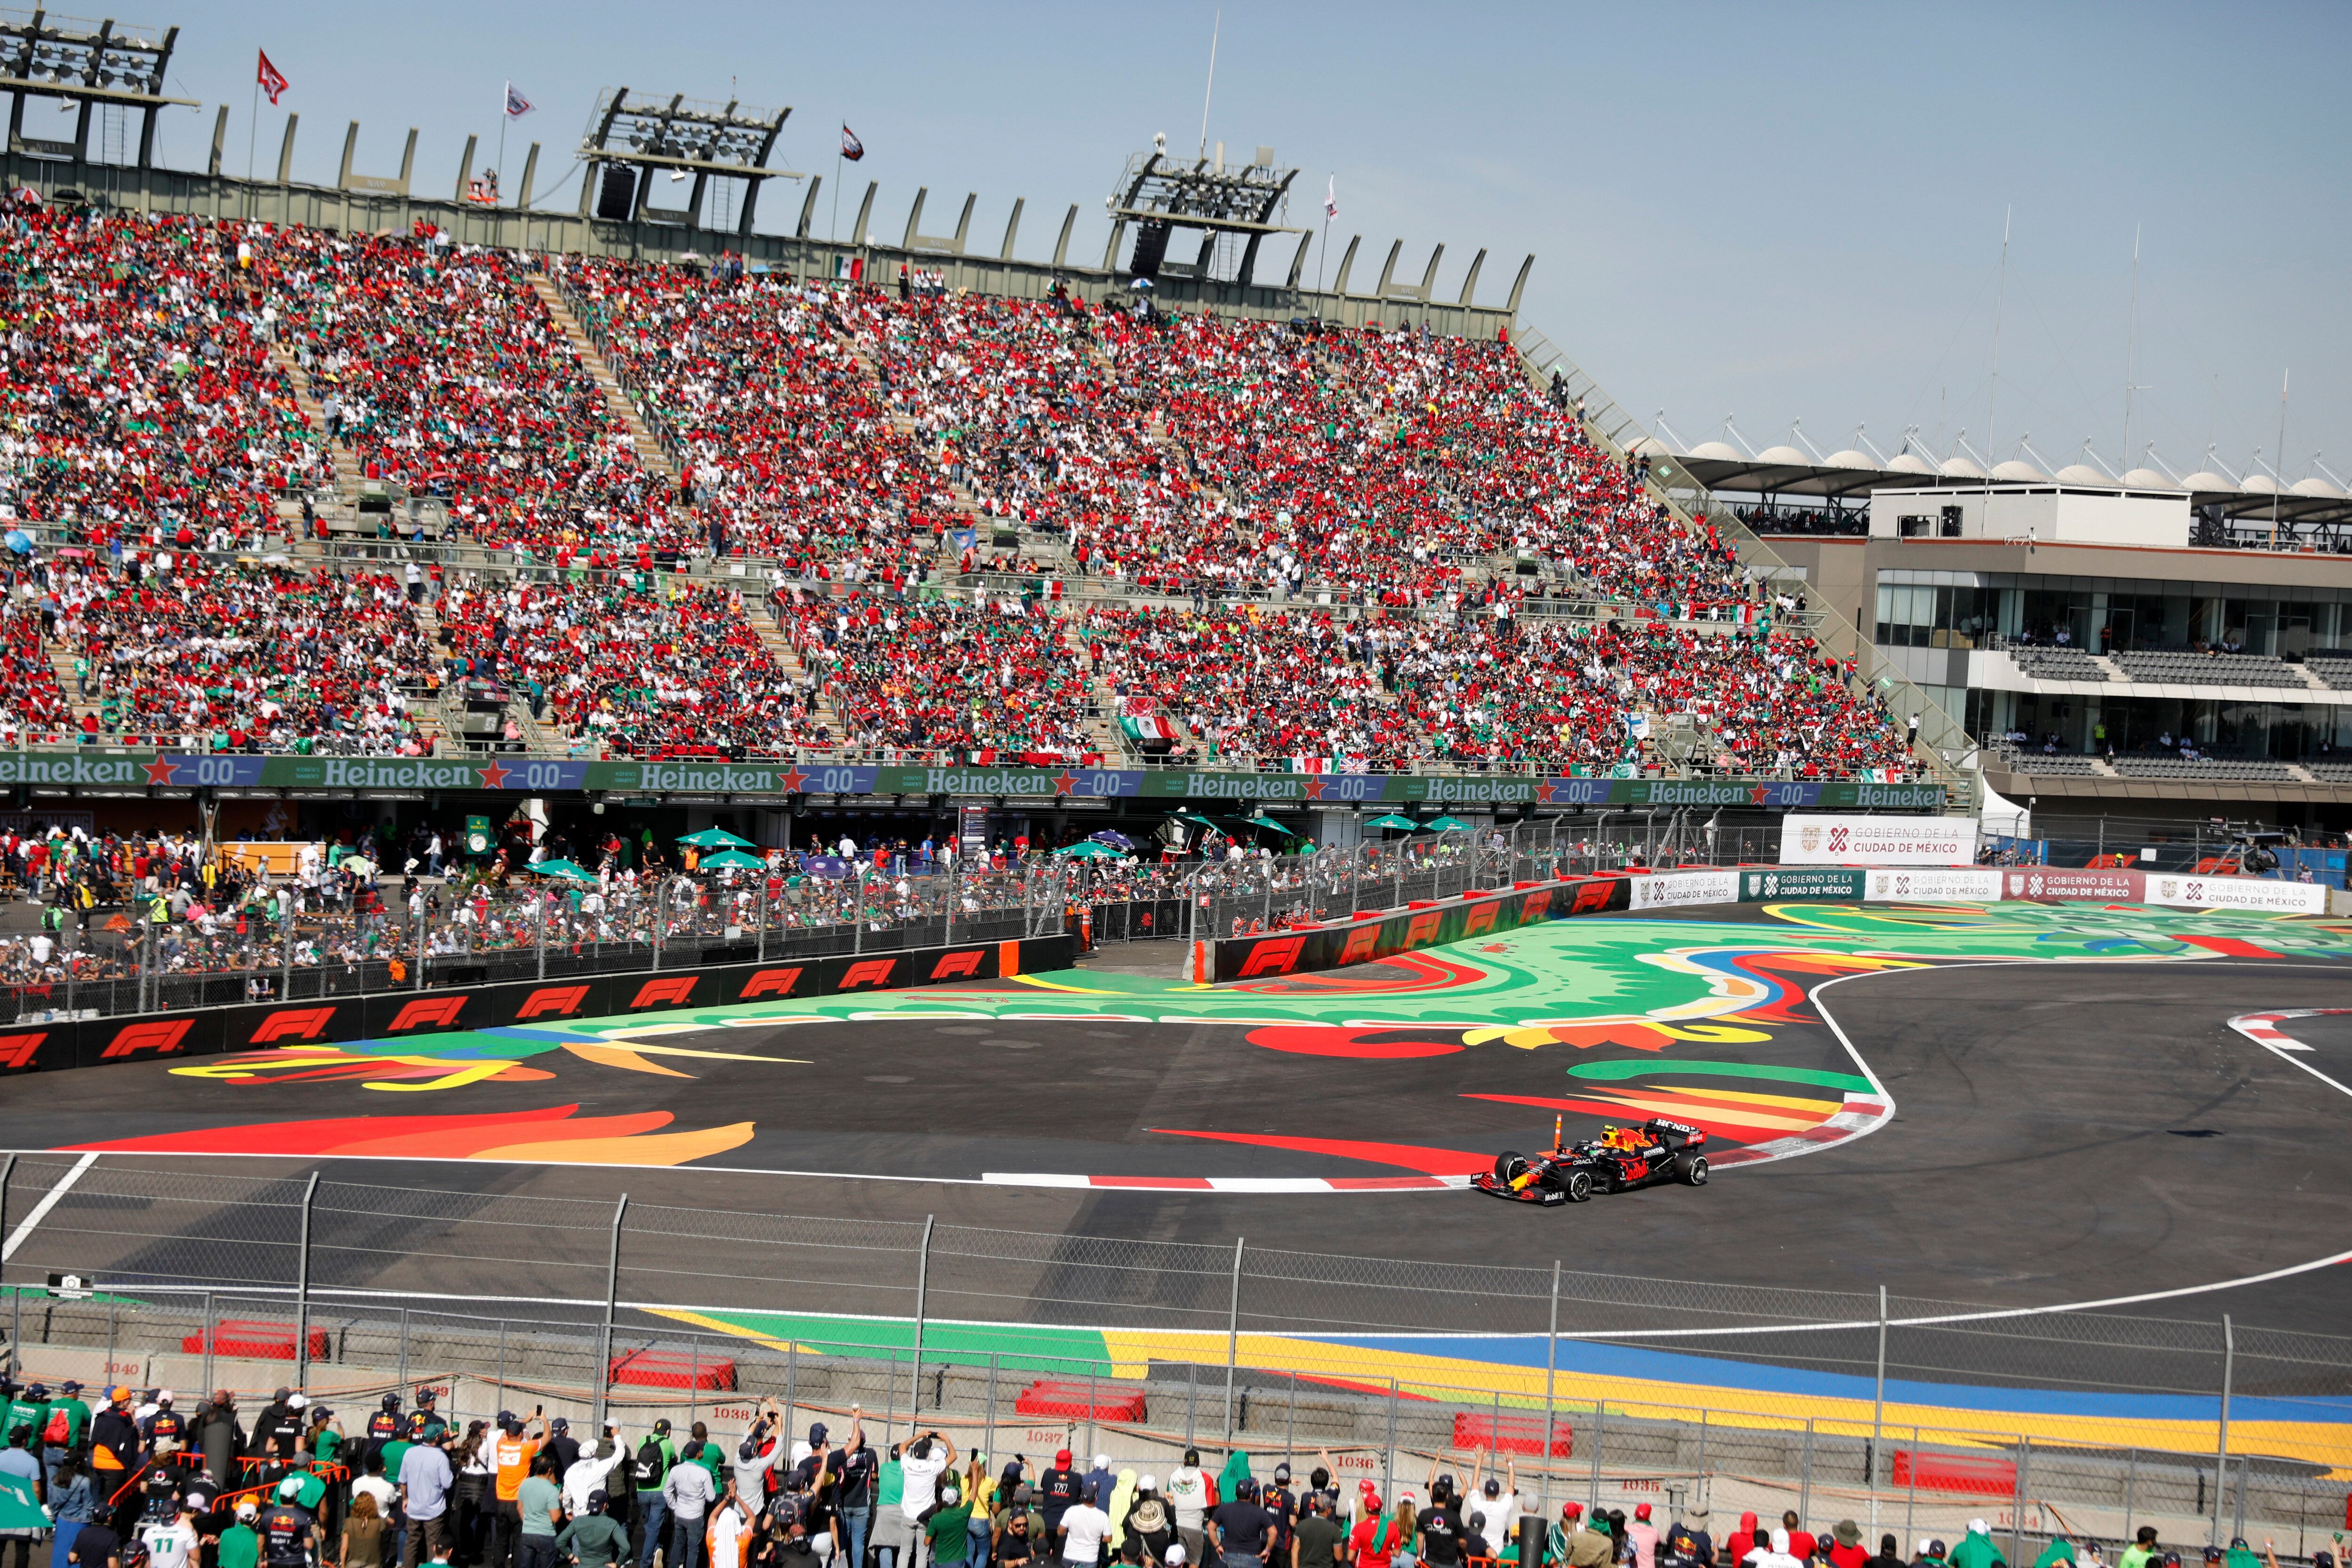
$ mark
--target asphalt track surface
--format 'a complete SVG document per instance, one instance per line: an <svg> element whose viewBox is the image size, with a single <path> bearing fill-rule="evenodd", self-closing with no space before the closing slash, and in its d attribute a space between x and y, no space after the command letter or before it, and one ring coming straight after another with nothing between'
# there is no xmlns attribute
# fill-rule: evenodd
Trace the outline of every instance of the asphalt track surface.
<svg viewBox="0 0 2352 1568"><path fill-rule="evenodd" d="M1237 1175L1355 1174L1382 1169L1349 1156L1171 1136L1165 1130L1299 1134L1484 1150L1548 1142L1549 1110L1463 1096L1475 1092L1531 1098L1560 1094L1562 1056L1548 1049L1338 1060L1245 1045L1231 1025L891 1019L730 1030L727 1049L792 1064L727 1079L729 1110L757 1121L757 1136L702 1169L110 1154L205 1173L329 1172L331 1179L443 1191L485 1208L506 1195L586 1198L892 1220L922 1219L1072 1236L1229 1244L1462 1263L1521 1263L1794 1289L1872 1291L2008 1309L2113 1300L2276 1275L2252 1284L2117 1306L2115 1310L2210 1321L2226 1310L2272 1328L2342 1332L2344 1277L2336 1268L2279 1274L2352 1248L2345 1180L2352 1172L2352 1099L2227 1027L2240 1013L2352 1005L2341 960L2125 964L2011 963L1852 973L1813 993L1833 1027L1792 1022L1766 1048L1777 1065L1852 1072L1858 1054L1897 1107L1879 1131L1802 1156L1723 1173L1704 1190L1660 1186L1569 1208L1527 1209L1457 1190L1281 1194L973 1184L981 1172L1167 1173L1202 1167ZM0 1099L0 1144L47 1150L252 1114L248 1089L139 1067L11 1079ZM693 1078L582 1076L583 1113L662 1109L709 1121L711 1086ZM422 1290L479 1289L475 1271L440 1266L395 1225L379 1234L376 1283ZM320 1083L273 1099L269 1114L293 1118L382 1110L383 1099ZM2291 1022L2315 1066L2352 1083L2352 1018ZM547 1099L541 1086L489 1083L469 1089L468 1111ZM700 1251L682 1242L675 1258L639 1260L690 1275ZM518 1258L508 1288L532 1289L532 1259ZM91 1265L138 1267L131 1252Z"/></svg>

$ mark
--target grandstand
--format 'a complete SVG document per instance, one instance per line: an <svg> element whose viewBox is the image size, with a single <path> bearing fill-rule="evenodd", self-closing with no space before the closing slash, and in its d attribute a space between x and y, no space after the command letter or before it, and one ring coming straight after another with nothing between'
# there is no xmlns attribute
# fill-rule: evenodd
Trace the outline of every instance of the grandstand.
<svg viewBox="0 0 2352 1568"><path fill-rule="evenodd" d="M704 182L761 181L779 115L732 123L725 162L591 137L606 196L667 158L697 176L688 209L665 214L633 195L573 216L415 196L404 178L310 186L205 174L11 155L5 508L31 547L17 562L7 658L31 675L0 696L0 734L18 747L94 742L203 751L1097 764L1961 782L1958 731L1838 623L1772 591L1772 557L1739 525L1693 520L1613 439L1604 398L1515 315L1526 265L1503 308L1441 300L1383 271L1374 292L1318 291L1256 276L1286 179L1265 149L1246 170L1133 161L1105 266L1040 265L968 253L969 202L951 240L919 234L920 194L897 247L870 237L871 187L849 242L812 238L813 180L793 234L705 228ZM1197 262L1166 258L1166 229L1204 231Z"/></svg>

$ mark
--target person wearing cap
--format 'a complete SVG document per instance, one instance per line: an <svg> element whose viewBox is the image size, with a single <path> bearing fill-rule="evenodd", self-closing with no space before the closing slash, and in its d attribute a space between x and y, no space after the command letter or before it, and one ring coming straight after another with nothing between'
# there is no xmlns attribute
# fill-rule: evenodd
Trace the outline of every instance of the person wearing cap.
<svg viewBox="0 0 2352 1568"><path fill-rule="evenodd" d="M554 1547L559 1557L566 1558L583 1568L616 1568L630 1555L627 1535L609 1516L609 1494L600 1487L585 1494L583 1510L576 1513L557 1535Z"/></svg>
<svg viewBox="0 0 2352 1568"><path fill-rule="evenodd" d="M26 1450L37 1459L42 1430L47 1423L48 1392L44 1384L37 1382L20 1390L11 1389L4 1409L0 1407L0 1448L5 1448L16 1431L21 1427L28 1433Z"/></svg>
<svg viewBox="0 0 2352 1568"><path fill-rule="evenodd" d="M1506 1479L1486 1473L1485 1467L1493 1458L1492 1451L1482 1453L1473 1468L1468 1495L1459 1507L1465 1531L1474 1529L1483 1537L1492 1553L1502 1554L1521 1510L1517 1487L1515 1458L1506 1460ZM1645 1560L1641 1568L1653 1568L1653 1564Z"/></svg>
<svg viewBox="0 0 2352 1568"><path fill-rule="evenodd" d="M1592 1516L1581 1520L1579 1527L1569 1542L1566 1562L1573 1568L1607 1568L1615 1562L1616 1539L1597 1510ZM1793 1568L1793 1564L1774 1564L1771 1568Z"/></svg>
<svg viewBox="0 0 2352 1568"><path fill-rule="evenodd" d="M98 1472L118 1471L117 1485L137 1465L140 1442L138 1430L131 1413L131 1389L118 1384L108 1392L107 1404L92 1421L90 1432L92 1465Z"/></svg>
<svg viewBox="0 0 2352 1568"><path fill-rule="evenodd" d="M1110 1529L1111 1521L1090 1488L1081 1492L1077 1504L1066 1510L1054 1529L1059 1560L1069 1568L1096 1568Z"/></svg>
<svg viewBox="0 0 2352 1568"><path fill-rule="evenodd" d="M539 1426L536 1436L527 1436L523 1422L511 1411L499 1413L499 1434L492 1446L494 1473L492 1540L488 1568L511 1568L520 1548L521 1518L519 1500L521 1488L540 1453L549 1430L543 1413L534 1412Z"/></svg>
<svg viewBox="0 0 2352 1568"><path fill-rule="evenodd" d="M1920 1542L1919 1552L1913 1568L1946 1568L1947 1546L1940 1539L1928 1539Z"/></svg>
<svg viewBox="0 0 2352 1568"><path fill-rule="evenodd" d="M828 1461L836 1475L834 1499L847 1568L864 1568L865 1553L874 1518L878 1460L866 1436L861 1405L850 1405L851 1426L847 1437Z"/></svg>
<svg viewBox="0 0 2352 1568"><path fill-rule="evenodd" d="M587 1500L593 1491L605 1494L608 1522L611 1491L608 1480L625 1457L618 1441L606 1441L579 1454L571 1466L561 1473L561 1483L564 1510L575 1519L587 1513ZM550 1445L550 1458L553 1459L553 1447Z"/></svg>
<svg viewBox="0 0 2352 1568"><path fill-rule="evenodd" d="M2005 1561L1990 1537L1988 1522L1979 1517L1969 1521L1967 1531L1960 1542L1952 1549L1948 1560L1951 1568L2006 1568Z"/></svg>
<svg viewBox="0 0 2352 1568"><path fill-rule="evenodd" d="M78 1380L67 1379L60 1384L58 1395L49 1401L44 1418L40 1443L45 1473L53 1488L56 1484L55 1473L67 1452L82 1447L90 1425L91 1412L79 1396L83 1386ZM62 1429L58 1417L64 1416Z"/></svg>
<svg viewBox="0 0 2352 1568"><path fill-rule="evenodd" d="M275 1500L261 1515L257 1527L264 1558L270 1568L309 1568L325 1538L313 1515L297 1501L300 1489L298 1478L289 1475L278 1483Z"/></svg>
<svg viewBox="0 0 2352 1568"><path fill-rule="evenodd" d="M1017 1481L1009 1491L1004 1489L1000 1477L999 1507L992 1521L992 1553L1001 1552L1004 1542L1017 1539L1024 1543L1019 1551L1043 1563L1052 1539L1045 1532L1042 1512L1037 1509L1034 1487L1027 1481Z"/></svg>
<svg viewBox="0 0 2352 1568"><path fill-rule="evenodd" d="M772 1398L766 1398L756 1409L753 1421L733 1450L731 1469L734 1489L754 1513L765 1505L770 1476L788 1464L791 1451L782 1423L781 1410Z"/></svg>
<svg viewBox="0 0 2352 1568"><path fill-rule="evenodd" d="M1660 1537L1653 1520L1653 1506L1645 1502L1636 1505L1632 1517L1624 1526L1624 1540L1632 1553L1635 1568L1656 1568L1656 1549Z"/></svg>
<svg viewBox="0 0 2352 1568"><path fill-rule="evenodd" d="M1201 1467L1197 1449L1187 1447L1181 1464L1170 1473L1163 1489L1189 1560L1197 1564L1205 1563L1203 1525L1210 1490L1210 1479Z"/></svg>
<svg viewBox="0 0 2352 1568"><path fill-rule="evenodd" d="M1711 1511L1705 1505L1695 1505L1683 1510L1682 1516L1672 1524L1661 1541L1660 1549L1665 1568L1716 1568L1716 1550L1707 1528Z"/></svg>
<svg viewBox="0 0 2352 1568"><path fill-rule="evenodd" d="M448 1423L436 1409L437 1391L429 1385L415 1389L414 1398L415 1407L409 1417L408 1436L413 1443L436 1438L448 1430Z"/></svg>
<svg viewBox="0 0 2352 1568"><path fill-rule="evenodd" d="M1306 1507L1292 1533L1292 1546L1287 1568L1345 1568L1346 1533L1335 1518L1335 1500L1327 1489L1311 1489L1304 1500Z"/></svg>
<svg viewBox="0 0 2352 1568"><path fill-rule="evenodd" d="M552 1472L560 1479L578 1461L581 1445L571 1436L568 1417L559 1415L551 1419L544 1446L551 1457Z"/></svg>
<svg viewBox="0 0 2352 1568"><path fill-rule="evenodd" d="M1137 1477L1134 1489L1118 1521L1118 1556L1122 1563L1140 1566L1163 1562L1167 1551L1176 1541L1174 1517L1160 1491L1157 1474L1144 1473Z"/></svg>
<svg viewBox="0 0 2352 1568"><path fill-rule="evenodd" d="M1270 1561L1278 1564L1288 1564L1292 1555L1292 1541L1299 1514L1298 1500L1291 1489L1292 1471L1288 1462L1279 1462L1275 1468L1271 1482L1261 1490L1260 1501L1276 1520L1275 1542Z"/></svg>
<svg viewBox="0 0 2352 1568"><path fill-rule="evenodd" d="M1864 1568L1870 1554L1864 1546L1861 1530L1856 1521L1849 1518L1838 1521L1827 1536L1826 1557L1833 1568Z"/></svg>
<svg viewBox="0 0 2352 1568"><path fill-rule="evenodd" d="M2261 1563L2249 1547L2245 1538L2233 1536L2229 1542L2224 1561L2227 1568L2262 1568Z"/></svg>
<svg viewBox="0 0 2352 1568"><path fill-rule="evenodd" d="M1055 1540L1063 1518L1068 1510L1077 1504L1083 1493L1084 1479L1075 1468L1072 1451L1064 1447L1056 1451L1053 1462L1037 1479L1036 1490L1048 1543Z"/></svg>
<svg viewBox="0 0 2352 1568"><path fill-rule="evenodd" d="M1256 1480L1244 1473L1233 1481L1234 1495L1211 1510L1204 1522L1211 1543L1227 1568L1252 1568L1269 1563L1276 1527L1275 1517L1261 1502Z"/></svg>
<svg viewBox="0 0 2352 1568"><path fill-rule="evenodd" d="M30 1446L37 1434L36 1423L26 1421L10 1426L0 1441L0 1475L14 1477L24 1485L26 1497L37 1504L47 1501L40 1461L34 1456ZM0 1531L0 1568L33 1568L34 1546L41 1532L39 1528Z"/></svg>
<svg viewBox="0 0 2352 1568"><path fill-rule="evenodd" d="M631 1467L635 1492L635 1509L632 1527L636 1543L637 1568L649 1568L656 1551L662 1551L667 1563L675 1563L677 1553L669 1545L669 1510L664 1489L668 1471L676 1462L676 1448L671 1440L669 1420L656 1420L647 1436L640 1443Z"/></svg>
<svg viewBox="0 0 2352 1568"><path fill-rule="evenodd" d="M247 1496L236 1501L232 1522L221 1531L215 1552L215 1568L257 1568L261 1550L259 1537L256 1527L260 1509L255 1500Z"/></svg>
<svg viewBox="0 0 2352 1568"><path fill-rule="evenodd" d="M1416 1512L1413 1526L1419 1557L1433 1568L1461 1568L1465 1531L1454 1494L1454 1479L1450 1473L1437 1476L1429 1486L1429 1505Z"/></svg>
<svg viewBox="0 0 2352 1568"><path fill-rule="evenodd" d="M426 1438L411 1443L402 1458L397 1479L402 1514L407 1523L401 1547L401 1568L419 1568L420 1563L443 1561L447 1553L449 1498L456 1479L445 1448L446 1425Z"/></svg>
<svg viewBox="0 0 2352 1568"><path fill-rule="evenodd" d="M1349 1537L1348 1549L1356 1568L1388 1568L1395 1552L1411 1543L1401 1522L1394 1515L1383 1510L1378 1491L1368 1479L1359 1484L1359 1515Z"/></svg>

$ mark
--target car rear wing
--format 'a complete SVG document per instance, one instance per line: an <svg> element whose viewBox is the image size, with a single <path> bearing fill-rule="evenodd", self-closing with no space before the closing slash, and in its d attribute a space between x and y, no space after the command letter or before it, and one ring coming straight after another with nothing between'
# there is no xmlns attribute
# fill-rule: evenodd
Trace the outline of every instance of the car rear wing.
<svg viewBox="0 0 2352 1568"><path fill-rule="evenodd" d="M1691 1125L1664 1119L1654 1118L1643 1122L1644 1132L1672 1149L1705 1143L1706 1135L1702 1130Z"/></svg>

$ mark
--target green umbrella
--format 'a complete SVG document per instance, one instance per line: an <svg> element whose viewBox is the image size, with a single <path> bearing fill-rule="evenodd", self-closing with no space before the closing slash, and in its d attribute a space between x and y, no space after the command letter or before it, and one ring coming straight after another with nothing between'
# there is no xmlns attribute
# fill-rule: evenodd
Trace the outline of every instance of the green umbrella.
<svg viewBox="0 0 2352 1568"><path fill-rule="evenodd" d="M1438 831L1460 830L1468 831L1472 826L1448 816L1442 816L1423 825L1427 829Z"/></svg>
<svg viewBox="0 0 2352 1568"><path fill-rule="evenodd" d="M721 828L712 826L693 834L680 837L675 842L704 848L750 848L754 847L751 841L734 835Z"/></svg>
<svg viewBox="0 0 2352 1568"><path fill-rule="evenodd" d="M1266 828L1287 833L1293 831L1282 824L1267 816L1262 812L1247 819L1245 825L1263 828Z"/></svg>
<svg viewBox="0 0 2352 1568"><path fill-rule="evenodd" d="M1177 813L1172 816L1173 820L1192 823L1206 828L1215 828L1219 825L1213 820L1194 814Z"/></svg>
<svg viewBox="0 0 2352 1568"><path fill-rule="evenodd" d="M766 862L758 856L735 849L727 849L703 858L699 863L702 869L730 868L756 869L764 868Z"/></svg>
<svg viewBox="0 0 2352 1568"><path fill-rule="evenodd" d="M1391 813L1370 820L1365 826L1372 827L1410 831L1417 830L1420 825L1412 819Z"/></svg>
<svg viewBox="0 0 2352 1568"><path fill-rule="evenodd" d="M1113 858L1124 858L1111 847L1088 839L1054 851L1055 857L1085 859Z"/></svg>
<svg viewBox="0 0 2352 1568"><path fill-rule="evenodd" d="M595 874L568 858L553 858L528 865L525 868L543 876L551 876L587 881L596 880Z"/></svg>

